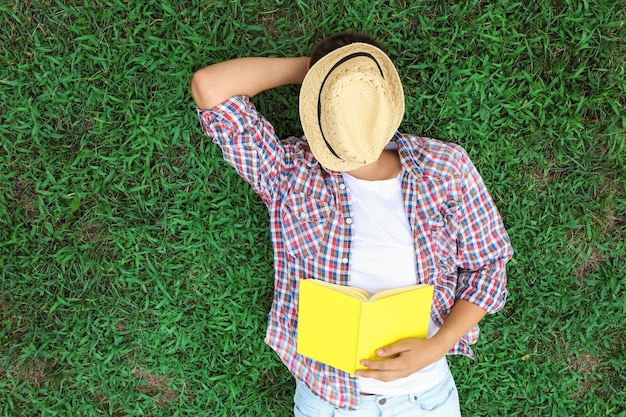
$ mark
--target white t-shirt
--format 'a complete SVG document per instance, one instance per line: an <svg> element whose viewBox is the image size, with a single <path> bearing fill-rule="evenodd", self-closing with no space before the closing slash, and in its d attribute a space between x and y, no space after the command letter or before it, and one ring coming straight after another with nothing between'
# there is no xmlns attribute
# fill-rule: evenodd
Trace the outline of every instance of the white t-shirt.
<svg viewBox="0 0 626 417"><path fill-rule="evenodd" d="M417 284L416 277L414 243L404 207L404 201L401 187L400 176L389 180L373 181L361 180L344 173L343 177L351 197L354 233L351 251L351 285L365 290L371 295L382 290ZM387 395L396 395L407 394L427 389L437 384L447 375L448 369L446 357L413 374L408 377L389 382L384 382L369 378L359 378L360 391L365 393ZM428 333L429 338L436 334L438 328L431 318Z"/></svg>

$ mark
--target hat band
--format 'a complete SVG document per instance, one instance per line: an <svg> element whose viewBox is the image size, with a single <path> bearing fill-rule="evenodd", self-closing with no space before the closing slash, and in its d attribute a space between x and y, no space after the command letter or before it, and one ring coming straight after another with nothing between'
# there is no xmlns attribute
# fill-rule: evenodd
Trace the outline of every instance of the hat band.
<svg viewBox="0 0 626 417"><path fill-rule="evenodd" d="M327 140L324 133L322 128L321 113L321 95L324 86L331 73L338 67L342 64L351 59L359 57L365 57L371 59L376 65L379 70L381 77L385 79L383 71L380 65L374 56L368 53L362 52L358 52L348 55L337 62L333 66L328 72L321 84L318 96L317 114L318 118L318 124L322 138L329 151L337 158L340 160L343 160L335 151Z"/></svg>

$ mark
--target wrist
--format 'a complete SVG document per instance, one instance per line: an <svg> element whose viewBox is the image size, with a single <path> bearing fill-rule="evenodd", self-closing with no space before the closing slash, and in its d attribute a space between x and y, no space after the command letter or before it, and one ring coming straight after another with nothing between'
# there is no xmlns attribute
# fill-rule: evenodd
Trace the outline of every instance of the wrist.
<svg viewBox="0 0 626 417"><path fill-rule="evenodd" d="M439 351L444 357L447 353L458 340L454 340L450 337L440 331L430 339L435 346L438 352Z"/></svg>

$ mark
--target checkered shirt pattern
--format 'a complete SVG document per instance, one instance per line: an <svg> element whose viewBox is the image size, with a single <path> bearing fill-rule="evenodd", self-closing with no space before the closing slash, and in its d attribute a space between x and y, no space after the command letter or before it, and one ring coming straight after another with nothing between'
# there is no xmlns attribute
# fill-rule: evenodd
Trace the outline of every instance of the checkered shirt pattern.
<svg viewBox="0 0 626 417"><path fill-rule="evenodd" d="M344 285L350 285L350 249L352 242L351 207L347 188L340 173L325 170L313 157L305 138L291 137L280 141L271 125L245 96L232 98L208 111L198 110L201 128L222 150L224 158L254 188L268 208L270 232L274 251L274 297L268 319L268 327L265 341L274 349L296 379L304 382L314 394L339 409L357 409L359 404L357 379L336 369L298 354L296 348L298 284L301 279L315 278ZM393 139L397 144L403 170L401 179L406 211L414 238L417 270L416 283L427 283L436 286L431 317L440 326L457 298L467 300L492 313L502 309L506 296L506 264L513 252L500 216L480 176L464 150L459 146L436 140L397 133ZM478 338L477 326L469 332L448 353L472 356L470 347Z"/></svg>

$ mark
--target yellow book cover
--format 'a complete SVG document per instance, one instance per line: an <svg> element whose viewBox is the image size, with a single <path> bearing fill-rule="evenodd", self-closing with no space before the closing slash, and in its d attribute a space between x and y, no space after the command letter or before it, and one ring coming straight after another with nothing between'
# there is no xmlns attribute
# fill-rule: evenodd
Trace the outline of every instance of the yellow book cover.
<svg viewBox="0 0 626 417"><path fill-rule="evenodd" d="M362 368L360 360L376 358L375 351L380 348L406 338L426 338L434 289L432 285L421 284L382 291L369 297L366 291L358 288L328 283L320 280L309 279L300 281L297 344L298 353L342 370L351 374Z"/></svg>

